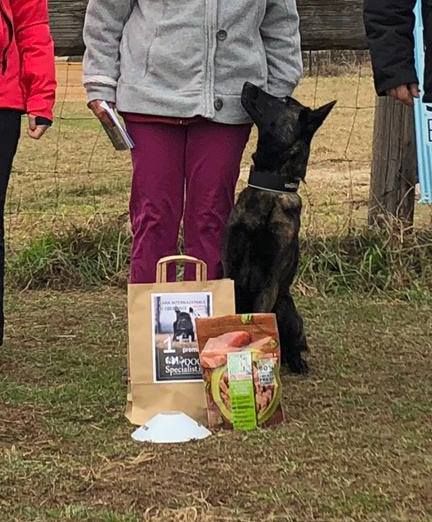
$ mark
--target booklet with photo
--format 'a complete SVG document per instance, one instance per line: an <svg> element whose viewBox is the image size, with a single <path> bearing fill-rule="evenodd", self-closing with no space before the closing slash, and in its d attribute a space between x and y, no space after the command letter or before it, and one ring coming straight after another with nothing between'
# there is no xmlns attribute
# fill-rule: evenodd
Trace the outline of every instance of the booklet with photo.
<svg viewBox="0 0 432 522"><path fill-rule="evenodd" d="M120 120L115 111L107 102L103 101L100 105L103 110L107 113L113 124L111 127L107 125L102 122L102 126L110 139L113 145L116 150L128 150L133 148L134 144L132 140L123 126Z"/></svg>

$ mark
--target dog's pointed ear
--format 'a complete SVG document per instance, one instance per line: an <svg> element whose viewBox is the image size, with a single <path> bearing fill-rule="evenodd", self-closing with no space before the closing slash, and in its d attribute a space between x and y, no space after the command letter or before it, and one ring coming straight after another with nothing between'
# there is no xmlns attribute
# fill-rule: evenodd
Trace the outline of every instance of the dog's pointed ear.
<svg viewBox="0 0 432 522"><path fill-rule="evenodd" d="M333 101L315 110L307 109L302 118L303 122L306 126L309 135L312 137L319 128L324 122L333 108L337 101Z"/></svg>

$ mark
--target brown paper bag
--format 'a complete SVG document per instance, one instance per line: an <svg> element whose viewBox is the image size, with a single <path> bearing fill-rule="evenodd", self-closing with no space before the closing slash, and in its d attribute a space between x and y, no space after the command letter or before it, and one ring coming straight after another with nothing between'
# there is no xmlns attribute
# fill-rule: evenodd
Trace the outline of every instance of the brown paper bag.
<svg viewBox="0 0 432 522"><path fill-rule="evenodd" d="M201 371L195 325L196 318L230 314L235 313L234 284L231 280L207 281L207 266L200 260L186 256L176 256L160 259L157 268L157 282L153 284L130 284L128 290L129 340L128 362L129 372L129 380L126 416L133 424L142 425L157 413L168 411L182 411L202 424L207 424L206 401ZM193 263L196 267L196 281L167 283L167 268L170 263Z"/></svg>

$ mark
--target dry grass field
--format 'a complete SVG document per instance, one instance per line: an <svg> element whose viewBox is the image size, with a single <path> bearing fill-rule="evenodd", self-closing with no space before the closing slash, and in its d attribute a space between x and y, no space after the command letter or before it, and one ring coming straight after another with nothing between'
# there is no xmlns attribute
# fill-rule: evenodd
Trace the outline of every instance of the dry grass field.
<svg viewBox="0 0 432 522"><path fill-rule="evenodd" d="M220 433L203 442L174 446L139 446L129 437L132 429L123 416L126 391L120 380L125 361L125 293L109 290L94 292L29 292L14 296L9 305L9 341L0 354L0 519L4 522L86 521L91 522L191 521L276 522L431 522L432 500L430 484L432 445L431 429L431 306L350 297L302 298L298 303L305 316L310 341L312 374L306 379L283 376L283 403L288 421L279 428L247 434Z"/></svg>
<svg viewBox="0 0 432 522"><path fill-rule="evenodd" d="M74 224L84 221L96 213L106 216L116 216L126 213L130 178L130 162L127 153L115 152L98 124L91 116L85 105L85 98L81 85L81 66L76 63L60 63L58 67L59 87L56 124L42 144L36 144L27 139L22 141L17 160L9 200L9 235L14 245L28 237L46 231L47 226ZM306 185L302 190L306 200L305 222L306 230L313 226L314 230L329 233L344 228L352 219L361 225L365 221L372 133L374 96L369 71L365 70L364 74L334 78L330 77L308 78L303 81L296 94L301 101L313 107L337 98L338 105L315 141ZM253 134L243 160L243 180L247 173L255 138Z"/></svg>
<svg viewBox="0 0 432 522"><path fill-rule="evenodd" d="M46 228L80 223L97 214L107 217L121 215L126 212L130 179L130 161L127 153L115 152L98 124L86 108L85 97L81 84L81 64L60 62L58 66L59 85L56 124L42 144L31 143L27 138L22 141L17 160L9 200L9 234L13 245L20 244L27 237L45 233ZM302 189L305 202L304 231L322 234L341 232L352 226L363 226L366 221L375 98L369 69L365 67L354 74L336 77L309 77L304 79L296 92L297 99L310 106L317 106L334 99L338 102L331 116L314 141L307 183ZM239 189L246 178L256 137L254 132L244 156ZM429 208L418 207L416 221L421 225L431 223L431 213Z"/></svg>
<svg viewBox="0 0 432 522"><path fill-rule="evenodd" d="M0 522L86 521L91 522L223 522L431 522L432 420L432 311L430 295L432 276L432 238L401 247L382 237L355 231L365 226L372 133L374 97L369 69L340 77L305 78L297 92L298 98L312 107L336 98L339 104L314 143L307 183L301 190L305 204L303 223L303 262L296 291L310 341L312 374L306 379L283 375L283 404L288 421L280 428L246 434L222 432L202 442L175 446L139 446L130 439L132 428L122 416L127 392L120 378L126 363L126 298L123 272L127 263L127 207L131 165L127 154L115 153L94 119L87 112L80 83L80 65L59 63L60 85L55 126L40 147L24 138L20 146L8 203L9 276L15 284L7 301L8 330L5 346L0 349ZM430 208L417 208L417 228L425 230L430 226ZM243 159L241 187L248 170L254 143L253 136Z"/></svg>

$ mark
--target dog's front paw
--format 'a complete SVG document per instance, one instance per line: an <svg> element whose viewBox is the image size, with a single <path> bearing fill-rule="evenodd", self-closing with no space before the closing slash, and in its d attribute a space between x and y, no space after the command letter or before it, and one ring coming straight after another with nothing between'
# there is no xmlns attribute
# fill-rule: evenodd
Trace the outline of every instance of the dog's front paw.
<svg viewBox="0 0 432 522"><path fill-rule="evenodd" d="M309 373L309 367L306 361L300 356L297 356L293 358L289 358L287 361L288 366L291 372L297 374L301 375L305 375Z"/></svg>

